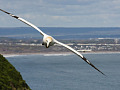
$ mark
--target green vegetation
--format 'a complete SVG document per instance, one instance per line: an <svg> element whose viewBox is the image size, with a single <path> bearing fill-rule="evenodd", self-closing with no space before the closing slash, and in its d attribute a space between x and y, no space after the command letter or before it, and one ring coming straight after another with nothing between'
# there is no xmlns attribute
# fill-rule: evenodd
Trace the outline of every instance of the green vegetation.
<svg viewBox="0 0 120 90"><path fill-rule="evenodd" d="M23 80L21 75L20 74L15 68L15 67L8 62L1 54L0 57L0 90L31 90L24 80Z"/></svg>

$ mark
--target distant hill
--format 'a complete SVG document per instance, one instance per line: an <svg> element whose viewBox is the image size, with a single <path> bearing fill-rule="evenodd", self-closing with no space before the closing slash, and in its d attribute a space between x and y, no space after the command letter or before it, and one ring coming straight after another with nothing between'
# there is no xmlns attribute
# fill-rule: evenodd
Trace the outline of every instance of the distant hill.
<svg viewBox="0 0 120 90"><path fill-rule="evenodd" d="M24 80L23 80L21 75L20 74L15 68L14 66L9 63L7 59L5 59L1 54L0 57L0 90L31 90Z"/></svg>

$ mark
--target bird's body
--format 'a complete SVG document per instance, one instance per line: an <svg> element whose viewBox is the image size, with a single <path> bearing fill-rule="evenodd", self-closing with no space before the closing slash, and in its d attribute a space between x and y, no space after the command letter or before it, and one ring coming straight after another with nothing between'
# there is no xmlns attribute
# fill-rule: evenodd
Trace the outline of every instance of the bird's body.
<svg viewBox="0 0 120 90"><path fill-rule="evenodd" d="M88 60L81 54L79 52L67 45L58 41L51 36L46 34L41 30L37 27L31 23L22 18L19 17L12 14L1 9L0 10L1 11L19 20L28 25L32 27L38 31L40 32L40 33L43 37L43 41L42 45L45 45L46 48L50 48L49 47L54 45L56 43L60 45L65 47L80 57L86 62L90 65L95 69L101 73L101 74L106 75L98 69Z"/></svg>
<svg viewBox="0 0 120 90"><path fill-rule="evenodd" d="M43 45L45 45L47 49L48 47L49 49L49 47L54 45L55 43L53 37L52 37L48 35L44 35L43 40L42 46Z"/></svg>

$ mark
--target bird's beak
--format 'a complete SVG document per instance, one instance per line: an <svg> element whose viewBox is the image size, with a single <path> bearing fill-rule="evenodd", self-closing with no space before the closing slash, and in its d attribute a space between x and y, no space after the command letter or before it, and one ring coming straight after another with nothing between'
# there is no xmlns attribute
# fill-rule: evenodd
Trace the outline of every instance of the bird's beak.
<svg viewBox="0 0 120 90"><path fill-rule="evenodd" d="M47 44L47 48L49 48L50 41L48 40Z"/></svg>
<svg viewBox="0 0 120 90"><path fill-rule="evenodd" d="M51 37L47 37L46 42L46 48L49 48L50 46L51 41L52 43L52 38Z"/></svg>
<svg viewBox="0 0 120 90"><path fill-rule="evenodd" d="M47 42L47 48L49 48L49 46L50 42Z"/></svg>

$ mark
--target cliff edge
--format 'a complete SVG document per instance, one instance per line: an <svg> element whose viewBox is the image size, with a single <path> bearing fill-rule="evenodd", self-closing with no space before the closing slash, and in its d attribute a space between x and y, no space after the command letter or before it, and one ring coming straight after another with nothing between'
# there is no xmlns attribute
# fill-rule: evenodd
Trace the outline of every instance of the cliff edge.
<svg viewBox="0 0 120 90"><path fill-rule="evenodd" d="M23 81L21 74L20 76L20 72L17 71L14 66L10 64L6 58L4 58L0 53L0 90L31 90L24 80Z"/></svg>

